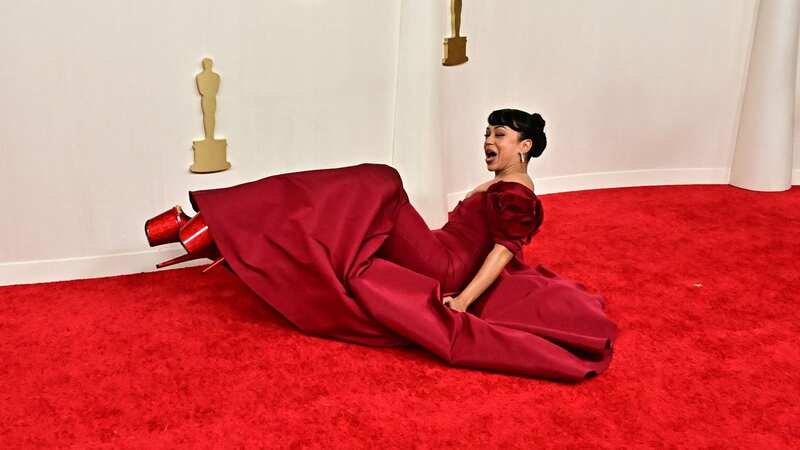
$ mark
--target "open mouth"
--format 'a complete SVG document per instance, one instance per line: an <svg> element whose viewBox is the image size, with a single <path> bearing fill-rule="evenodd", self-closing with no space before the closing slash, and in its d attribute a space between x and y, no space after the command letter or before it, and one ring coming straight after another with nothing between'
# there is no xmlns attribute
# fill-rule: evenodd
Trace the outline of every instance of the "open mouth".
<svg viewBox="0 0 800 450"><path fill-rule="evenodd" d="M492 150L488 150L485 152L486 156L485 160L487 164L494 162L497 158L497 152L496 152Z"/></svg>

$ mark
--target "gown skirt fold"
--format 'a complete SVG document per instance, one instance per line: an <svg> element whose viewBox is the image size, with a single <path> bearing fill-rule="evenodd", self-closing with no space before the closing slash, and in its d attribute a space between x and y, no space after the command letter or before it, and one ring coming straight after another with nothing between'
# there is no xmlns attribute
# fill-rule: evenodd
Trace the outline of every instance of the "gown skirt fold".
<svg viewBox="0 0 800 450"><path fill-rule="evenodd" d="M463 287L465 261L439 237L440 230L430 230L410 203L397 170L388 165L367 163L353 166L279 174L233 187L188 192L194 211L201 211L218 248L232 269L250 289L304 333L372 346L398 346L417 344L452 365L555 380L580 381L604 371L610 363L617 326L605 316L603 297L589 293L582 285L566 280L540 266L533 268L514 258L491 287L464 313L452 310L442 303L442 297Z"/></svg>

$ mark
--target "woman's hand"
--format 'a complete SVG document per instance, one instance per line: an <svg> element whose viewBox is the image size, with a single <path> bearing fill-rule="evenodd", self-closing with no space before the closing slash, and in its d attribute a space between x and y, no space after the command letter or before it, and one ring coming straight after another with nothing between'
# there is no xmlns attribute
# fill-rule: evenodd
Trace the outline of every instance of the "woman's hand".
<svg viewBox="0 0 800 450"><path fill-rule="evenodd" d="M444 305L449 307L454 310L462 312L466 312L466 310L470 303L459 299L458 297L454 298L449 296L444 296L443 301Z"/></svg>

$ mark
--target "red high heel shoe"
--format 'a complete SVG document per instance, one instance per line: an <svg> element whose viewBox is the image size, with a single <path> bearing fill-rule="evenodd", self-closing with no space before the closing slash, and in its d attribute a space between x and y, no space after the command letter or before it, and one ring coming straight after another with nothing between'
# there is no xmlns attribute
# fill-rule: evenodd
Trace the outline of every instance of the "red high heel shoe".
<svg viewBox="0 0 800 450"><path fill-rule="evenodd" d="M161 268L195 259L206 258L212 259L213 263L206 267L202 272L204 273L224 262L224 258L216 247L210 232L200 212L187 222L178 232L178 240L188 253L161 263L157 264L156 268Z"/></svg>
<svg viewBox="0 0 800 450"><path fill-rule="evenodd" d="M144 226L148 242L151 247L179 241L179 231L191 218L183 212L180 206L176 205L168 210L146 221Z"/></svg>

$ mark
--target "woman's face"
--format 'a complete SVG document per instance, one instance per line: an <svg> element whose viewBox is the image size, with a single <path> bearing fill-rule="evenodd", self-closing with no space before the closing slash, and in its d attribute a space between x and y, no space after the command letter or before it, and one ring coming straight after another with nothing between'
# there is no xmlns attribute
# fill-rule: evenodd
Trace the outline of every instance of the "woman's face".
<svg viewBox="0 0 800 450"><path fill-rule="evenodd" d="M529 138L520 142L520 133L508 127L501 125L493 126L489 125L486 130L484 143L485 161L487 165L487 169L491 171L497 171L502 170L513 165L526 164L520 161L519 154L527 152L531 148L532 142Z"/></svg>

